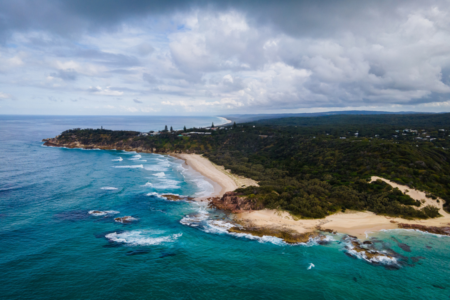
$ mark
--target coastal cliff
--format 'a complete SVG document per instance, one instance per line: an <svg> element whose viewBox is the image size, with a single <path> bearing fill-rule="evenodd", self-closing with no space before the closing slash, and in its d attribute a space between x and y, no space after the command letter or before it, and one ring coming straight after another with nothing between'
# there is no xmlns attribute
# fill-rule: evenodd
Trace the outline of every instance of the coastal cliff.
<svg viewBox="0 0 450 300"><path fill-rule="evenodd" d="M118 150L133 151L147 153L168 153L173 152L165 148L157 148L151 145L146 144L145 141L140 140L136 140L132 138L128 138L123 140L117 141L104 140L95 143L91 142L86 143L74 136L70 139L62 139L58 136L54 138L43 139L44 144L45 146L56 147L74 148L91 149L114 150ZM191 153L188 149L184 153Z"/></svg>
<svg viewBox="0 0 450 300"><path fill-rule="evenodd" d="M256 199L250 199L246 197L241 194L234 192L226 192L221 198L217 197L211 199L210 206L219 209L236 213L242 211L260 210L264 208L263 204Z"/></svg>

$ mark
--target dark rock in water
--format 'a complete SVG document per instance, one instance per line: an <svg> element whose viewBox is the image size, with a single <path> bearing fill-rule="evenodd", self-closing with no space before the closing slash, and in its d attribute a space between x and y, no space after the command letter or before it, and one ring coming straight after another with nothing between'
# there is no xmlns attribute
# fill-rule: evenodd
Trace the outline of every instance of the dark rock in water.
<svg viewBox="0 0 450 300"><path fill-rule="evenodd" d="M332 234L336 234L337 232L331 229L324 229L319 226L320 227L317 227L318 230L323 232L327 232Z"/></svg>
<svg viewBox="0 0 450 300"><path fill-rule="evenodd" d="M389 264L390 265L384 265L384 268L387 270L399 270L400 268L401 267L397 265L393 265Z"/></svg>
<svg viewBox="0 0 450 300"><path fill-rule="evenodd" d="M432 284L433 287L441 289L445 289L446 288L438 285Z"/></svg>
<svg viewBox="0 0 450 300"><path fill-rule="evenodd" d="M357 239L357 237L355 236L349 235L347 236L353 239Z"/></svg>
<svg viewBox="0 0 450 300"><path fill-rule="evenodd" d="M122 230L114 230L112 231L108 231L100 233L97 233L93 235L97 238L105 238L106 235L111 233L115 233L120 234L126 231Z"/></svg>
<svg viewBox="0 0 450 300"><path fill-rule="evenodd" d="M404 243L402 243L395 238L396 237L391 237L392 240L396 241L397 245L403 250L407 252L411 252L410 246Z"/></svg>
<svg viewBox="0 0 450 300"><path fill-rule="evenodd" d="M101 247L108 248L114 248L121 247L121 244L117 243L111 243L104 245Z"/></svg>
<svg viewBox="0 0 450 300"><path fill-rule="evenodd" d="M367 245L371 245L374 244L370 241L364 241L363 244Z"/></svg>
<svg viewBox="0 0 450 300"><path fill-rule="evenodd" d="M353 279L356 283L357 281L356 277L353 277Z"/></svg>
<svg viewBox="0 0 450 300"><path fill-rule="evenodd" d="M416 263L417 262L421 259L425 259L425 257L419 256L415 257L411 257L411 260Z"/></svg>
<svg viewBox="0 0 450 300"><path fill-rule="evenodd" d="M149 250L131 250L133 251L129 251L125 254L128 256L141 255L146 254L150 252Z"/></svg>
<svg viewBox="0 0 450 300"><path fill-rule="evenodd" d="M186 197L181 197L177 195L167 194L162 195L160 196L166 199L166 200L175 201L183 200Z"/></svg>
<svg viewBox="0 0 450 300"><path fill-rule="evenodd" d="M114 218L115 221L120 223L125 224L130 223L134 221L137 221L137 219L131 216L126 216L124 217L120 217Z"/></svg>
<svg viewBox="0 0 450 300"><path fill-rule="evenodd" d="M89 215L87 210L76 210L72 211L68 211L59 213L55 215L54 214L54 218L61 220L68 221L77 221L84 220L90 218L90 215Z"/></svg>
<svg viewBox="0 0 450 300"><path fill-rule="evenodd" d="M388 260L392 261L389 264L395 264L395 256L392 254L396 253L392 251L386 251L381 252L374 247L372 243L368 244L365 244L359 241L357 238L350 235L346 235L343 239L344 242L348 243L346 247L347 251L345 253L350 256L363 259L368 262L374 265L380 265L384 261Z"/></svg>
<svg viewBox="0 0 450 300"><path fill-rule="evenodd" d="M432 249L432 247L428 245L426 245L427 250L428 249Z"/></svg>
<svg viewBox="0 0 450 300"><path fill-rule="evenodd" d="M177 254L175 253L162 253L159 258L163 258L167 257L174 256Z"/></svg>

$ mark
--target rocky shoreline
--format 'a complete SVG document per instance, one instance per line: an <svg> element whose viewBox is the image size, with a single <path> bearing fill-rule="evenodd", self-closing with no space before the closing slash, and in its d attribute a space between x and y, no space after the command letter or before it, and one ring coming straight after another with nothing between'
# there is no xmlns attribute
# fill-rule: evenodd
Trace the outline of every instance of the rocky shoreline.
<svg viewBox="0 0 450 300"><path fill-rule="evenodd" d="M146 146L142 141L135 141L131 138L127 140L114 143L86 144L80 143L78 140L65 143L61 143L58 136L54 138L43 139L44 145L51 147L58 147L90 149L113 150L133 151L147 153L169 154L173 152ZM263 205L256 199L249 199L235 192L227 192L221 197L212 197L208 198L209 202L209 207L215 208L233 213L248 212L264 209ZM269 235L279 237L289 243L296 243L303 242L312 238L317 238L320 227L313 231L306 233L300 233L293 231L281 229L277 229L273 227L265 227L250 225L248 224L241 227L234 227L230 229L230 232L248 233L256 236ZM450 226L438 227L440 226L428 226L417 224L398 223L396 228L418 230L429 233L450 236ZM164 195L167 200L175 201L184 200L192 200L191 198L187 198L180 199L172 195ZM178 153L189 153L189 149L187 151ZM328 231L326 228L321 231ZM335 230L328 230L332 232Z"/></svg>
<svg viewBox="0 0 450 300"><path fill-rule="evenodd" d="M83 149L92 150L96 149L103 150L113 150L134 151L142 153L154 153L167 154L172 152L165 149L160 149L152 147L149 147L141 141L135 141L131 138L125 141L120 141L115 143L85 144L75 141L64 143L59 140L57 135L57 137L44 139L41 141L45 143L43 145L51 147L61 147L73 149L79 148ZM182 152L180 151L176 153L195 153L188 150Z"/></svg>

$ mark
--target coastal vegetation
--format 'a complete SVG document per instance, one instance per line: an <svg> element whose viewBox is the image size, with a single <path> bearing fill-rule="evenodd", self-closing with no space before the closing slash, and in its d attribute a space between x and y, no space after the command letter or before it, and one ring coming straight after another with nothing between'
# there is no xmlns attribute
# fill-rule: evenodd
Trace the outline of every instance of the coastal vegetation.
<svg viewBox="0 0 450 300"><path fill-rule="evenodd" d="M259 182L259 187L239 188L236 192L268 208L285 210L301 218L321 218L338 211L353 210L368 210L379 214L409 218L431 218L439 216L438 208L431 206L418 209L421 203L382 181L369 182L371 176L376 175L413 188L425 191L429 197L438 201L437 197L444 199L446 211L450 209L450 165L449 114L429 114L425 115L363 115L272 119L211 129L189 129L174 132L164 131L157 135L144 136L138 132L128 131L114 131L102 129L79 129L67 130L57 137L57 143L64 144L76 141L84 145L139 148L149 152L166 153L174 152L201 153L218 165L222 165L236 174L251 178ZM207 135L187 133L192 132L211 132Z"/></svg>

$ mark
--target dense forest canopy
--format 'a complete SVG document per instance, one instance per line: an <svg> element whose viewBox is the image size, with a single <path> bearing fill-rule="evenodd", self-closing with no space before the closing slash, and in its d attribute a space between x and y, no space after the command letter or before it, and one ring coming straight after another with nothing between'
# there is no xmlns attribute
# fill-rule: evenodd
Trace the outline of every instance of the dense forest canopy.
<svg viewBox="0 0 450 300"><path fill-rule="evenodd" d="M287 118L266 120L236 125L212 131L212 135L197 135L181 136L181 132L164 132L155 136L144 136L132 131L114 131L99 129L76 129L63 132L59 138L63 142L76 140L86 144L108 145L119 141L159 152L178 152L201 153L217 164L223 165L234 173L259 181L260 187L250 187L236 190L247 197L254 198L268 208L280 208L302 218L318 218L347 209L372 211L379 214L409 218L425 218L439 216L435 207L426 207L420 210L416 209L421 204L383 182L369 183L369 177L376 175L427 192L431 198L441 197L446 200L445 209L450 209L450 136L450 114L429 115L364 115ZM197 133L208 129L195 129Z"/></svg>

